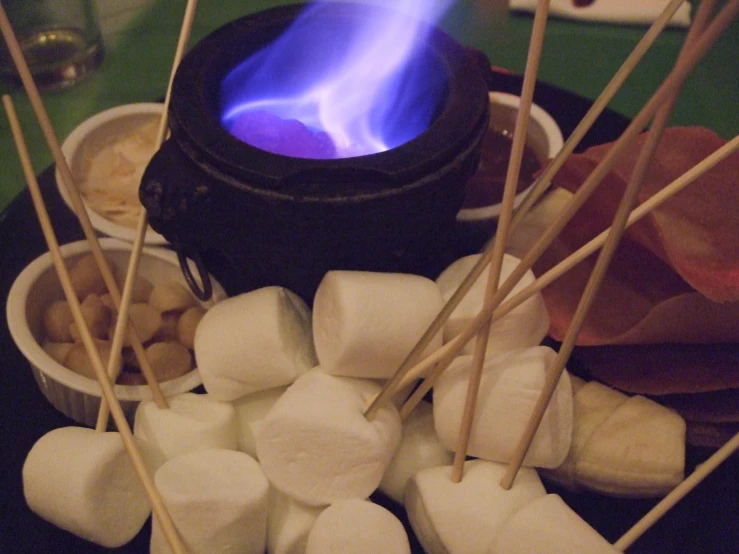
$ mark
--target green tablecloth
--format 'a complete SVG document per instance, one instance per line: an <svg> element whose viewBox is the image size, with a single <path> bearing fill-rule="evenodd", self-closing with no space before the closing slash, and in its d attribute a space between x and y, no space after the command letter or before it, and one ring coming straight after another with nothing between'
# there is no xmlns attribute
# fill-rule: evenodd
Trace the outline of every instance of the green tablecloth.
<svg viewBox="0 0 739 554"><path fill-rule="evenodd" d="M119 104L153 100L164 95L184 9L185 1L157 0L148 4L124 29L109 48L102 68L88 80L66 91L42 95L58 136L62 140L82 121L96 112ZM551 19L548 24L539 76L541 80L575 92L592 100L597 96L645 32L645 27L587 23ZM671 123L675 125L703 125L730 139L739 132L739 21L735 21L686 83ZM478 48L487 54L494 65L520 72L524 69L533 17L523 14L495 15L485 8L491 0L457 0L439 25L463 43ZM672 67L685 34L684 29L668 29L659 38L656 44L609 106L630 118L637 113ZM291 3L277 0L202 0L199 4L191 39L194 43L213 30L236 17L277 5ZM3 115L0 119L0 210L26 186L6 120ZM12 92L33 158L34 167L38 172L51 163L51 157L24 93L0 84L0 93Z"/></svg>

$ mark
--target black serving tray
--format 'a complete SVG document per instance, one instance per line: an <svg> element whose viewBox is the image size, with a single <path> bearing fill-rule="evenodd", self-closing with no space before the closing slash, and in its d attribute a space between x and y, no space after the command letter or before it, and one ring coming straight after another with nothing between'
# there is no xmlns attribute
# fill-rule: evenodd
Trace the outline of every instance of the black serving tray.
<svg viewBox="0 0 739 554"><path fill-rule="evenodd" d="M25 359L15 346L9 333L5 316L0 321L0 435L3 441L0 450L0 554L78 553L83 554L108 552L142 554L149 552L150 523L146 524L134 540L119 549L108 549L89 543L42 520L27 508L22 491L21 469L26 455L36 440L52 429L75 424L52 407L40 393ZM714 472L627 551L634 554L681 553L739 553L739 457L733 456ZM5 299L14 280L26 265L47 250L33 208L29 193L26 189L0 215L0 298ZM646 513L657 501L617 499L590 493L573 494L546 483L548 491L560 494L568 504L609 541L614 542ZM591 106L591 101L561 89L540 82L535 89L534 101L556 118L566 138ZM40 185L59 240L61 244L84 239L76 219L57 193L52 166L39 175ZM616 139L630 121L614 112L605 110L582 142L579 149ZM491 75L489 85L494 90L519 94L522 82L521 77L496 68ZM709 449L688 447L686 471L690 472L713 452ZM390 509L408 526L403 509L380 494L372 498ZM424 553L409 528L413 554ZM458 243L460 254L473 250L479 245Z"/></svg>

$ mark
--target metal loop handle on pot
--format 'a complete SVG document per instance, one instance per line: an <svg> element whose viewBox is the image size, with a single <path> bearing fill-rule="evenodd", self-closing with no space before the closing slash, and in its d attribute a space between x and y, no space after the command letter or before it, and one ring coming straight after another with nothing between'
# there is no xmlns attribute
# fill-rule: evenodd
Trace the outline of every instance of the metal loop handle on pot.
<svg viewBox="0 0 739 554"><path fill-rule="evenodd" d="M209 274L203 263L202 259L197 251L190 252L190 257L196 265L203 286L201 288L193 274L188 263L187 256L184 249L180 244L175 247L183 275L191 290L196 297L202 301L206 301L210 299L212 295L212 285Z"/></svg>

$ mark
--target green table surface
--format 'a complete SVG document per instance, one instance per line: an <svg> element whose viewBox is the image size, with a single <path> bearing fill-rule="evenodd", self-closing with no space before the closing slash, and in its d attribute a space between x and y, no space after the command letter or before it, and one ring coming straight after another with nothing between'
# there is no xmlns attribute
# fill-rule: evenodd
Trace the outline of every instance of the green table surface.
<svg viewBox="0 0 739 554"><path fill-rule="evenodd" d="M65 91L41 94L60 141L89 116L107 108L126 103L156 100L164 95L184 9L185 1L156 0L147 4L109 46L102 68L87 80ZM539 74L540 80L577 93L594 100L643 35L647 27L577 22L551 18L548 23ZM739 21L735 21L697 68L686 83L672 118L671 125L702 125L728 139L739 133ZM462 43L478 48L487 54L492 64L519 72L524 70L533 18L529 14L503 13L489 9L494 0L456 0L439 25ZM613 100L610 107L628 117L633 117L658 87L674 63L686 30L669 28L660 35L656 43ZM234 18L281 4L294 3L275 0L200 0L191 37L192 44ZM5 115L0 117L0 210L26 187ZM52 159L24 92L0 83L0 93L11 93L16 105L36 171L40 172L51 163Z"/></svg>

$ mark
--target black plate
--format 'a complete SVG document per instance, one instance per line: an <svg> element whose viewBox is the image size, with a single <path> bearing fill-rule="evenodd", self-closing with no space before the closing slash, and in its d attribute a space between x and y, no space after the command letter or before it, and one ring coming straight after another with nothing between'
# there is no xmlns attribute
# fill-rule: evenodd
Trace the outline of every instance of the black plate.
<svg viewBox="0 0 739 554"><path fill-rule="evenodd" d="M15 346L9 333L6 318L0 319L0 435L3 439L0 456L0 552L31 554L52 552L87 553L114 552L143 554L149 551L149 523L134 540L120 549L111 550L84 541L40 519L27 508L22 492L21 469L26 455L37 439L54 428L76 424L52 408L40 393L24 358ZM734 455L628 550L633 554L680 553L736 553L739 549L739 458ZM47 250L35 216L28 191L24 191L0 215L0 298L5 299L14 280L26 265ZM547 484L548 491L557 493L608 540L614 542L654 505L655 501L615 499L595 494L572 494ZM544 84L538 84L533 100L555 117L566 138L591 106L590 101L563 90ZM76 219L63 202L56 189L52 167L40 174L40 184L60 243L82 240L83 236ZM628 119L607 110L598 120L581 144L581 148L616 139L628 123ZM495 71L490 82L491 89L520 94L521 78L503 71ZM688 448L687 471L691 471L712 452L706 449ZM386 499L374 498L404 519L403 510ZM413 554L423 552L412 536ZM461 245L462 250L471 245Z"/></svg>

